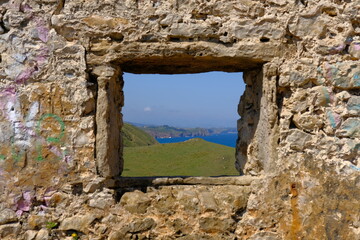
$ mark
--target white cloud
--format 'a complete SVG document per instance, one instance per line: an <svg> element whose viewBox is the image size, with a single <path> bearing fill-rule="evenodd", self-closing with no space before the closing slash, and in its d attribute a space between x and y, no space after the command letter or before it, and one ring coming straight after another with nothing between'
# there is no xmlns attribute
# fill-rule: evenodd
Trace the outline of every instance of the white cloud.
<svg viewBox="0 0 360 240"><path fill-rule="evenodd" d="M151 107L145 107L144 110L146 112L151 112L152 111Z"/></svg>

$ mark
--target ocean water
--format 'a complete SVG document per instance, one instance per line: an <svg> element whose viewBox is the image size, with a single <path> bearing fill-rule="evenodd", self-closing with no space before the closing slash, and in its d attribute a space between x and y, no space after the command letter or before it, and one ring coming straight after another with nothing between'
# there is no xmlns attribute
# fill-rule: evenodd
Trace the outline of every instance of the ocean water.
<svg viewBox="0 0 360 240"><path fill-rule="evenodd" d="M201 138L207 141L223 145L231 147L235 147L236 145L237 135L238 137L237 133L232 133L234 134L223 134L215 135L200 137L186 137L166 138L157 138L156 140L160 143L172 143L183 142L190 139L195 138Z"/></svg>

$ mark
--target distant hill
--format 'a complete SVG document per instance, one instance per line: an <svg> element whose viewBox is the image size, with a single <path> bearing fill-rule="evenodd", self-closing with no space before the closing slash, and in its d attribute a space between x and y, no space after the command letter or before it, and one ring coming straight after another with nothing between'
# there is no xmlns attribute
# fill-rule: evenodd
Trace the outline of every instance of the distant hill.
<svg viewBox="0 0 360 240"><path fill-rule="evenodd" d="M196 138L187 141L179 143L159 144L151 146L124 148L124 171L122 176L184 176L207 176L230 175L239 175L234 166L235 158L235 152L234 148L208 142L202 139Z"/></svg>
<svg viewBox="0 0 360 240"><path fill-rule="evenodd" d="M122 134L124 146L127 147L147 146L151 145L158 144L158 143L154 137L142 130L128 123L124 123L124 125L122 129Z"/></svg>
<svg viewBox="0 0 360 240"><path fill-rule="evenodd" d="M140 124L136 124L137 127L143 130L152 136L156 138L183 137L191 137L204 136L208 136L216 134L221 134L228 133L237 132L235 128L182 128L174 127L166 125L158 126Z"/></svg>

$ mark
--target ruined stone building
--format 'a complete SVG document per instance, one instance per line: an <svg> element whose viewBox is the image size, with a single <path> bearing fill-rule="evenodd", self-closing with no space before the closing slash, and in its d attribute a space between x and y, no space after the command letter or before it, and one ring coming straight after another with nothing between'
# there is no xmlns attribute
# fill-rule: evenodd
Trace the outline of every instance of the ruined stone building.
<svg viewBox="0 0 360 240"><path fill-rule="evenodd" d="M45 239L184 239L249 239L253 240L304 239L360 239L360 0L97 0L0 0L0 239L40 240ZM237 108L241 118L238 123L239 138L236 149L236 167L243 176L228 178L170 178L133 180L120 178L123 166L120 130L122 125L123 87L122 73L195 73L209 71L243 72L246 89Z"/></svg>

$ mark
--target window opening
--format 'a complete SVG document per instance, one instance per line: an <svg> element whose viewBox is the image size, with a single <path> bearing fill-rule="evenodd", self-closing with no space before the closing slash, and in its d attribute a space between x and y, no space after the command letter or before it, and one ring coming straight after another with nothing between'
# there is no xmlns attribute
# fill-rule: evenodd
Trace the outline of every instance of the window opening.
<svg viewBox="0 0 360 240"><path fill-rule="evenodd" d="M149 74L135 74L125 73L123 77L124 83L125 105L122 110L124 122L122 133L124 148L124 168L122 176L203 176L238 175L235 165L235 148L237 136L237 121L240 117L237 112L237 106L244 91L245 85L241 73L208 72L199 74L177 74L171 75Z"/></svg>

